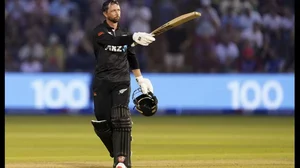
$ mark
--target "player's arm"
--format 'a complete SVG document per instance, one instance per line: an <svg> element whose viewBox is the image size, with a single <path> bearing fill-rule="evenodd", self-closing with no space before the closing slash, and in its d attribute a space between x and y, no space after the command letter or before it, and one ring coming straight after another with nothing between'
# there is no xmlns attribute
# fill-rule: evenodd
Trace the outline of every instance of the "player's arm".
<svg viewBox="0 0 300 168"><path fill-rule="evenodd" d="M146 46L147 46L154 41L155 41L155 39L151 34L138 32L138 33L129 34L125 36L114 36L108 33L107 31L99 29L99 30L94 32L93 36L96 43L104 45L130 45L135 42L141 45Z"/></svg>
<svg viewBox="0 0 300 168"><path fill-rule="evenodd" d="M139 64L134 52L133 48L131 47L129 47L127 54L128 61L131 69L132 69L132 73L133 73L141 89L144 94L148 93L149 91L153 93L153 88L152 84L150 80L146 78L143 78L141 71L139 67Z"/></svg>
<svg viewBox="0 0 300 168"><path fill-rule="evenodd" d="M136 78L140 76L142 76L139 65L138 60L137 60L135 52L133 47L129 46L127 52L127 57L130 67L132 70L132 72Z"/></svg>
<svg viewBox="0 0 300 168"><path fill-rule="evenodd" d="M104 45L129 45L134 42L132 33L126 36L114 36L108 33L107 31L103 30L99 30L94 32L94 39L96 43Z"/></svg>

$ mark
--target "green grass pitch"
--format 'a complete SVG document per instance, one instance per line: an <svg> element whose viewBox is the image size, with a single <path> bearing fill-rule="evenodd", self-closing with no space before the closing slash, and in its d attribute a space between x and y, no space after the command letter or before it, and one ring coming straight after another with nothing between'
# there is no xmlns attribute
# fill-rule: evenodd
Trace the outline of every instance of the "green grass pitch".
<svg viewBox="0 0 300 168"><path fill-rule="evenodd" d="M132 166L139 168L294 168L294 117L244 116L192 116L176 117L156 116L152 117L134 116L133 119ZM108 155L107 151L93 131L90 120L95 118L92 116L5 116L5 168L112 168L112 160Z"/></svg>

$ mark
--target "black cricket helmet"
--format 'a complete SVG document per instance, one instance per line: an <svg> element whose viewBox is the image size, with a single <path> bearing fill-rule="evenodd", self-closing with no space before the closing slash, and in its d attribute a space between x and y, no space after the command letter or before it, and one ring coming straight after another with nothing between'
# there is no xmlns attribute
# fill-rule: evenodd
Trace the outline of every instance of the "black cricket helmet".
<svg viewBox="0 0 300 168"><path fill-rule="evenodd" d="M132 95L133 102L135 105L135 109L143 115L146 116L152 116L157 112L158 106L157 107L158 101L156 97L152 92L148 92L148 94L143 94L140 88L139 88L135 90Z"/></svg>

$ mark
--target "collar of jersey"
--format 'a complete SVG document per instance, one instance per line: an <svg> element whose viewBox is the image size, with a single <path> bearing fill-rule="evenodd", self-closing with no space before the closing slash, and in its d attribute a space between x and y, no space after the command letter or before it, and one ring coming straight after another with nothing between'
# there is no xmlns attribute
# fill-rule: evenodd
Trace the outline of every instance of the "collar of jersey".
<svg viewBox="0 0 300 168"><path fill-rule="evenodd" d="M108 25L105 19L104 22L103 22L107 28L112 30L113 28ZM120 28L118 23L116 31L117 30Z"/></svg>

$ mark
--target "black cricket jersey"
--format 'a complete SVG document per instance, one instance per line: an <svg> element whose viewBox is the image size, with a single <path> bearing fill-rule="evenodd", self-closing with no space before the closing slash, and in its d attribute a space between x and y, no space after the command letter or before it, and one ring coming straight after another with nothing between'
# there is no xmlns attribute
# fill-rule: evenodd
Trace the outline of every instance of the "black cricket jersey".
<svg viewBox="0 0 300 168"><path fill-rule="evenodd" d="M95 57L97 62L95 70L95 75L96 79L102 79L114 82L126 81L130 81L130 69L139 69L139 65L135 55L134 48L130 46L134 42L132 37L133 35L124 29L123 29L118 26L116 30L110 27L105 20L105 21L94 28L92 32L92 40L94 52Z"/></svg>

